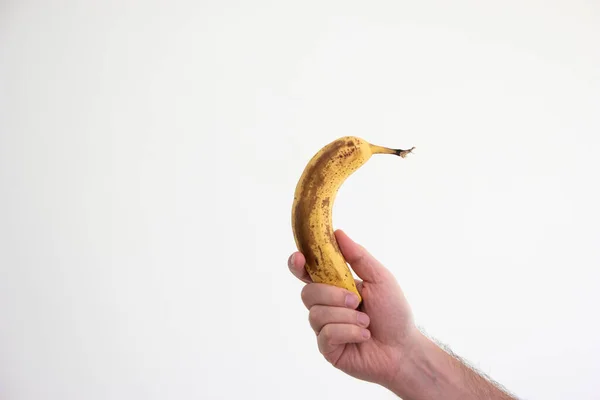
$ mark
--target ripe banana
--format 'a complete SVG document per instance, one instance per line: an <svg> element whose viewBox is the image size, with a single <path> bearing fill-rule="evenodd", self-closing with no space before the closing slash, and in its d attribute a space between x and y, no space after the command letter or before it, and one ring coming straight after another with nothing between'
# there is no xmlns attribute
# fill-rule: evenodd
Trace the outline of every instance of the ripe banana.
<svg viewBox="0 0 600 400"><path fill-rule="evenodd" d="M347 178L370 159L373 154L394 154L403 158L413 151L414 147L408 150L394 149L374 145L358 137L346 136L329 143L317 152L307 164L296 186L292 210L292 227L297 248L306 257L306 269L314 282L325 283L344 288L356 294L362 299L356 287L354 279L338 246L332 226L332 209L337 192Z"/></svg>

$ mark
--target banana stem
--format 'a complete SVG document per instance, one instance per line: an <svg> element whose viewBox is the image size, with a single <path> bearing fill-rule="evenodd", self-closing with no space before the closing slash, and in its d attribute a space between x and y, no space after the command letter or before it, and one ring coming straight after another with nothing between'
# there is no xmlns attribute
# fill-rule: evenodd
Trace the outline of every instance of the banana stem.
<svg viewBox="0 0 600 400"><path fill-rule="evenodd" d="M404 158L409 154L415 149L415 147L411 147L413 148L407 150L397 149L393 149L385 147L375 145L371 145L371 152L374 154L394 154Z"/></svg>

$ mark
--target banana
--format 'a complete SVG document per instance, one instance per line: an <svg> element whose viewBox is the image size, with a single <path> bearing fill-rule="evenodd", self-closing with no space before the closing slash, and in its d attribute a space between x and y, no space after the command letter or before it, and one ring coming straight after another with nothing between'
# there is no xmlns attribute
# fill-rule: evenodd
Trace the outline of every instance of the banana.
<svg viewBox="0 0 600 400"><path fill-rule="evenodd" d="M346 289L358 295L360 301L362 301L351 272L338 246L332 226L332 211L337 192L346 179L369 160L373 154L393 154L405 158L415 147L408 150L394 149L374 145L358 137L344 136L326 145L317 152L307 164L296 186L292 210L292 228L297 248L306 258L306 269L314 282L329 284Z"/></svg>

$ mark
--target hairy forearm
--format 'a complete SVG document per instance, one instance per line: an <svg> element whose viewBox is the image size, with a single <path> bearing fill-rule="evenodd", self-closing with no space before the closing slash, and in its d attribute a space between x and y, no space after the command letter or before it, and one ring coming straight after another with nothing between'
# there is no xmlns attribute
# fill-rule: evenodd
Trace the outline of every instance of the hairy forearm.
<svg viewBox="0 0 600 400"><path fill-rule="evenodd" d="M416 344L405 356L402 367L389 389L405 400L459 400L516 400L516 399L476 372L460 360L445 351L424 335L420 334Z"/></svg>

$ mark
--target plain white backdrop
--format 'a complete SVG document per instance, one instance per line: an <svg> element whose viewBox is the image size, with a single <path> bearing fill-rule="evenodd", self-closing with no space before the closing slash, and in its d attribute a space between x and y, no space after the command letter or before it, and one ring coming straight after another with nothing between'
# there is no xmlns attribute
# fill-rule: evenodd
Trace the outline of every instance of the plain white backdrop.
<svg viewBox="0 0 600 400"><path fill-rule="evenodd" d="M390 268L403 286L420 326L516 394L527 399L598 399L600 362L599 320L600 168L600 6L595 1L305 1L301 2L239 1L4 1L0 3L0 398L9 400L206 399L394 399L384 388L352 379L332 367L320 356L300 298L301 283L288 273L286 258L295 250L291 227L292 192L307 161L322 146L342 135L357 135L382 146L417 148L409 158L377 156L352 176L339 191L333 221Z"/></svg>

